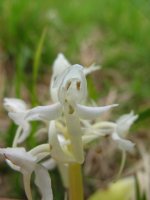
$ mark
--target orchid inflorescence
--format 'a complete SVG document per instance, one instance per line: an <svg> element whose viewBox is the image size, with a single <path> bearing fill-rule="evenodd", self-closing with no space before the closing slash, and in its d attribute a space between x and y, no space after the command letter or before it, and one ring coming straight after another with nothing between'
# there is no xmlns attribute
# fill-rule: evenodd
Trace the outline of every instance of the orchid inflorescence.
<svg viewBox="0 0 150 200"><path fill-rule="evenodd" d="M67 170L67 166L71 163L77 163L82 164L84 161L84 147L89 143L105 135L110 135L112 139L122 151L131 151L135 145L130 141L125 139L130 127L137 118L137 116L132 112L122 116L115 122L102 121L99 119L102 114L119 105L116 104L99 107L94 106L92 107L84 105L87 99L87 85L86 76L92 72L100 69L100 67L93 65L87 68L77 64L71 65L64 56L63 54L59 54L53 64L53 72L51 80L50 89L51 98L54 104L43 106L38 106L32 109L27 109L27 105L23 100L14 98L4 98L4 106L7 111L9 116L18 127L12 146L7 148L0 148L0 154L4 156L8 165L13 169L22 173L23 177L25 192L28 200L32 200L32 195L30 185L31 176L34 171L35 175L35 183L39 189L43 200L48 200L53 199L53 196L51 186L51 181L48 170L56 166L56 164L59 168L63 177L64 184L67 188L67 173L62 173L62 171ZM43 121L48 133L48 142L37 146L32 149L27 151L24 147L19 146L24 143L30 134L31 130L31 121L38 121ZM97 117L98 120L94 122Z"/></svg>

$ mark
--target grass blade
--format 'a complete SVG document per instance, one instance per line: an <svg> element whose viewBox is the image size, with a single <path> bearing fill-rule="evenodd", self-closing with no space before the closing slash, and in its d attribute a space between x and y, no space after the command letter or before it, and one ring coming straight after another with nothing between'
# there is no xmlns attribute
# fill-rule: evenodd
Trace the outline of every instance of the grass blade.
<svg viewBox="0 0 150 200"><path fill-rule="evenodd" d="M33 79L32 86L32 104L35 105L37 104L36 88L36 84L39 70L39 68L41 59L42 51L44 43L45 37L46 37L47 29L45 28L42 33L41 37L37 46L37 47L34 58L33 65L33 74L31 75L33 75L32 79L33 77L32 81Z"/></svg>

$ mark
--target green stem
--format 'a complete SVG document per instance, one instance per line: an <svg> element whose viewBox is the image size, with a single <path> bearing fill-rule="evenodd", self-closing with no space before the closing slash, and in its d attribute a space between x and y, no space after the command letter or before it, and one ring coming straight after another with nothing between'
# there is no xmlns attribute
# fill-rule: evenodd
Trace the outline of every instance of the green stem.
<svg viewBox="0 0 150 200"><path fill-rule="evenodd" d="M82 178L81 165L77 163L73 163L75 164L70 164L69 167L69 200L83 200L83 187Z"/></svg>

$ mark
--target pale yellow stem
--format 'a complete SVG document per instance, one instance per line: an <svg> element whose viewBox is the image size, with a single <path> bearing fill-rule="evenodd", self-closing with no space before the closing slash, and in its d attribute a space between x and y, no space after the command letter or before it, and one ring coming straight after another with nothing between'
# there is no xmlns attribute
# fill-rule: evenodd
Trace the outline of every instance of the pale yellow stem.
<svg viewBox="0 0 150 200"><path fill-rule="evenodd" d="M69 167L69 200L83 200L83 185L82 178L81 165L77 163L72 163L74 164L70 164Z"/></svg>

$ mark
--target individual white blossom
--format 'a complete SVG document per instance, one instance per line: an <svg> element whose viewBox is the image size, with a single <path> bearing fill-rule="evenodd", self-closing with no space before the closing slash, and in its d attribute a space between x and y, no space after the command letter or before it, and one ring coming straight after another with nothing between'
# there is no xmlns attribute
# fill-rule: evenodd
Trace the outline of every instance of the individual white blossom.
<svg viewBox="0 0 150 200"><path fill-rule="evenodd" d="M46 148L36 147L36 150L33 150L27 153L25 149L20 147L16 148L0 148L0 154L4 156L6 160L10 167L22 173L23 175L24 186L27 198L29 199L27 200L32 200L32 195L30 185L31 176L34 171L35 175L35 183L38 187L41 193L42 197L43 200L52 200L53 198L51 187L51 182L50 177L46 169L41 165L37 163L37 155L43 151L43 150L49 152L49 150L46 145Z"/></svg>
<svg viewBox="0 0 150 200"><path fill-rule="evenodd" d="M110 135L111 137L115 142L121 150L128 151L132 151L134 146L134 142L133 144L130 140L125 139L128 133L131 126L138 117L138 115L134 115L133 111L128 114L126 114L120 117L116 122L117 123L111 122L99 121L95 123L92 124L88 121L82 121L84 129L83 129L86 136L88 136L87 139L89 136L89 140L93 141L99 137ZM94 136L92 137L91 138L91 133ZM95 135L95 139L94 137Z"/></svg>
<svg viewBox="0 0 150 200"><path fill-rule="evenodd" d="M128 139L128 141L124 139L127 135L129 131L130 128L134 122L138 117L138 115L134 115L134 112L132 111L128 114L122 115L116 122L116 128L114 132L113 133L112 137L117 143L120 149L129 151L133 151L132 150L134 146L134 144L130 141Z"/></svg>

